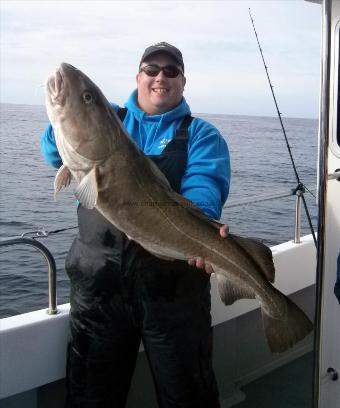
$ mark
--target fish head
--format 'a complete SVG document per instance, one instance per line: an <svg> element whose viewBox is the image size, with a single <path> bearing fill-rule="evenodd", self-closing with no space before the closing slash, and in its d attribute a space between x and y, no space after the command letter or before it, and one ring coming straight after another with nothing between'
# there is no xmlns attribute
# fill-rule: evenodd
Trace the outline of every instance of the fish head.
<svg viewBox="0 0 340 408"><path fill-rule="evenodd" d="M50 77L46 80L46 106L48 115L54 130L57 141L58 149L64 162L70 162L71 153L76 152L77 157L82 157L88 161L98 161L105 160L112 152L114 148L114 139L119 136L121 130L121 126L117 117L113 109L99 88L82 72L68 63L62 63ZM62 145L63 149L58 148Z"/></svg>

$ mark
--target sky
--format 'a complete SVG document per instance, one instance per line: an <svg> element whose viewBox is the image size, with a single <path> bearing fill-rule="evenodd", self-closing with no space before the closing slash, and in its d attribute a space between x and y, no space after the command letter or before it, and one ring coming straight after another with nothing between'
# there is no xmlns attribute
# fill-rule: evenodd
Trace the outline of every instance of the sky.
<svg viewBox="0 0 340 408"><path fill-rule="evenodd" d="M318 114L320 73L321 6L301 0L175 1L128 1L108 0L104 1L64 0L56 1L0 0L0 103L44 105L44 82L61 62L68 62L85 72L101 89L110 101L123 105L135 87L135 78L142 53L147 46L163 41L173 44L181 50L184 58L187 82L184 95L193 113L232 114L241 115L276 116L276 111L249 15L250 7L280 110L285 117L317 118Z"/></svg>

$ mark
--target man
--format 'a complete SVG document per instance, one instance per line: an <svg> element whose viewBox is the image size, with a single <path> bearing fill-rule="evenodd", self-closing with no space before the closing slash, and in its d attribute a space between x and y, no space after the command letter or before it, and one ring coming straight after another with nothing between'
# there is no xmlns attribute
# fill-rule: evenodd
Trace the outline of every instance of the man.
<svg viewBox="0 0 340 408"><path fill-rule="evenodd" d="M189 263L181 261L166 261L153 256L119 231L94 209L89 210L79 205L78 210L79 235L73 243L66 260L66 268L71 284L70 340L67 369L67 407L95 408L120 408L125 406L140 343L142 338L155 385L159 406L163 408L178 407L212 408L219 407L217 388L211 361L212 341L209 274L212 270L210 265L205 265L202 258L190 259ZM230 169L228 148L217 129L201 119L191 117L189 107L182 95L186 81L182 53L175 47L166 43L159 43L145 49L136 78L137 90L133 92L123 109L113 105L133 140L161 169L174 189L193 202L210 217L218 219L229 190ZM53 130L50 124L42 136L42 151L48 162L57 167L62 164L55 143ZM226 228L221 228L220 235L226 236Z"/></svg>

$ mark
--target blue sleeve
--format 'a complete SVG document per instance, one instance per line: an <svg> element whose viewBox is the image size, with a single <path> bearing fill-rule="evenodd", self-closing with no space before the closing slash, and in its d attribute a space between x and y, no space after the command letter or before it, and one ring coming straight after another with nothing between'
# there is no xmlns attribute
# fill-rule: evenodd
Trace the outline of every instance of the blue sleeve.
<svg viewBox="0 0 340 408"><path fill-rule="evenodd" d="M51 125L52 124L49 124L43 133L41 138L40 145L42 154L46 161L51 165L56 168L58 168L62 165L62 161L58 151L57 148L53 129Z"/></svg>
<svg viewBox="0 0 340 408"><path fill-rule="evenodd" d="M62 160L57 149L55 138L54 131L50 123L43 133L41 138L40 145L42 154L46 161L55 168L59 168L62 164ZM119 107L116 103L111 103L111 105L116 112L118 111Z"/></svg>
<svg viewBox="0 0 340 408"><path fill-rule="evenodd" d="M230 178L230 161L229 152L227 144L217 129L212 125L201 119L195 118L189 128L189 135L188 158L187 169L182 181L181 190L181 194L198 206L208 217L218 220L221 216L222 208L229 194Z"/></svg>

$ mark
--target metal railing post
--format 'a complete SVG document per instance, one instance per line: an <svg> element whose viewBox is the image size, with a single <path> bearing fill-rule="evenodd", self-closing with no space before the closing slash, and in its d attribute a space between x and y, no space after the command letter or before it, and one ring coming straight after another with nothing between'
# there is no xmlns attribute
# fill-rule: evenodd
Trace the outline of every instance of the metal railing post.
<svg viewBox="0 0 340 408"><path fill-rule="evenodd" d="M301 243L301 238L300 240L301 232L301 201L302 197L301 196L303 193L302 194L300 190L297 190L296 193L296 197L295 216L295 226L294 243L298 244Z"/></svg>
<svg viewBox="0 0 340 408"><path fill-rule="evenodd" d="M46 260L48 265L48 287L49 303L47 313L51 315L54 315L58 313L57 305L56 292L56 264L54 258L48 249L44 245L37 241L31 238L23 237L19 237L21 238L16 238L0 241L0 246L5 246L18 245L23 244L32 246L39 250Z"/></svg>

